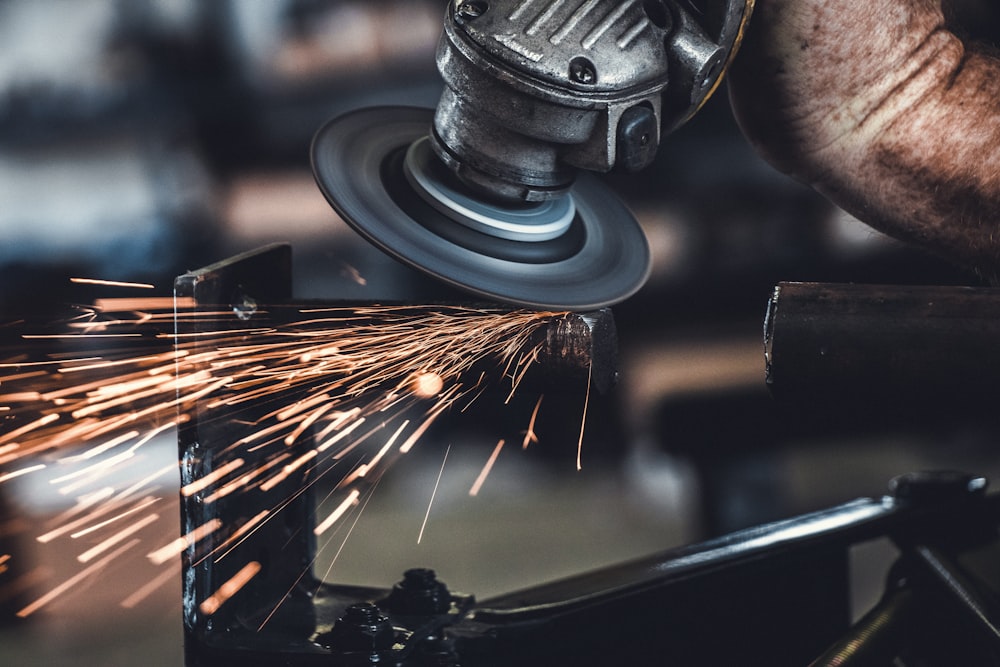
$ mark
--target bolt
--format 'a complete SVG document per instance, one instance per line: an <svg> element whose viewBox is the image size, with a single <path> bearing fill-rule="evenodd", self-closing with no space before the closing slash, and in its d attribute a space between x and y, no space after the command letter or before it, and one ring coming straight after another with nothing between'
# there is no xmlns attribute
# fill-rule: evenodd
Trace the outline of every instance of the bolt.
<svg viewBox="0 0 1000 667"><path fill-rule="evenodd" d="M358 603L348 607L343 615L333 626L330 631L316 638L319 643L333 650L343 653L366 653L372 656L371 662L375 663L378 659L377 652L391 649L395 641L395 634L389 619L383 615L376 605L369 603Z"/></svg>
<svg viewBox="0 0 1000 667"><path fill-rule="evenodd" d="M459 5L456 9L456 17L460 19L469 20L473 20L485 14L489 7L488 3L482 0L467 0Z"/></svg>
<svg viewBox="0 0 1000 667"><path fill-rule="evenodd" d="M449 642L441 637L432 636L423 640L417 647L415 655L416 664L420 667L459 667L459 657Z"/></svg>
<svg viewBox="0 0 1000 667"><path fill-rule="evenodd" d="M242 321L246 321L252 318L256 313L258 309L258 304L256 300L240 291L237 295L232 305L232 309L235 316Z"/></svg>
<svg viewBox="0 0 1000 667"><path fill-rule="evenodd" d="M398 614L411 615L430 615L446 613L450 609L451 595L446 585L437 579L434 570L423 568L416 568L405 571L403 580L394 586L392 591L384 602L386 608Z"/></svg>
<svg viewBox="0 0 1000 667"><path fill-rule="evenodd" d="M596 67L586 58L579 57L573 59L570 64L570 77L574 82L586 85L591 85L595 83L597 79Z"/></svg>
<svg viewBox="0 0 1000 667"><path fill-rule="evenodd" d="M955 471L925 471L909 473L893 478L889 484L889 490L893 497L899 500L922 504L955 501L967 498L983 496L988 483L985 478Z"/></svg>

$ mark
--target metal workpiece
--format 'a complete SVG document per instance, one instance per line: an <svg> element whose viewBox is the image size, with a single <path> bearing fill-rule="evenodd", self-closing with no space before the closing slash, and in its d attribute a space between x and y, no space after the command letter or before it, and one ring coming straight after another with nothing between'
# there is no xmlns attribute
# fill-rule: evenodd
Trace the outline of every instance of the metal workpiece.
<svg viewBox="0 0 1000 667"><path fill-rule="evenodd" d="M554 319L544 328L543 341L537 359L542 375L546 377L548 382L561 382L574 381L574 385L588 382L593 390L603 394L609 392L616 386L619 375L618 338L613 313L609 307L588 313L569 313Z"/></svg>
<svg viewBox="0 0 1000 667"><path fill-rule="evenodd" d="M765 324L766 382L776 398L795 402L836 400L841 405L877 400L884 407L915 401L950 409L975 406L995 397L996 379L1000 374L1000 290L993 288L933 286L899 286L787 282L777 285L769 302Z"/></svg>

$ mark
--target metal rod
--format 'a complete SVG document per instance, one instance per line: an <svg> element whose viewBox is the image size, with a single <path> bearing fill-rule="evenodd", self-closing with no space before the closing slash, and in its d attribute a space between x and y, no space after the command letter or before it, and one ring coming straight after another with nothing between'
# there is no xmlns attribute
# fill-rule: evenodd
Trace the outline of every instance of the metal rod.
<svg viewBox="0 0 1000 667"><path fill-rule="evenodd" d="M953 406L961 402L977 402L992 395L1000 369L1000 289L932 286L928 287L806 283L780 283L769 302L765 328L765 350L768 385L776 398L798 401L813 400L835 400L840 403L875 399L890 402L925 400Z"/></svg>

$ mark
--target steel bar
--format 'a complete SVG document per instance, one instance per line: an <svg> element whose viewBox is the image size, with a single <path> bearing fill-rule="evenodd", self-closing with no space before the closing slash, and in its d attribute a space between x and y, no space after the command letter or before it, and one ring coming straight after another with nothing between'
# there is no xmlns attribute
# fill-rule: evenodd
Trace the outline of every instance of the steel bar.
<svg viewBox="0 0 1000 667"><path fill-rule="evenodd" d="M765 330L766 379L774 397L795 401L835 401L839 404L875 400L888 404L918 400L950 406L992 398L1000 369L1000 289L934 286L896 286L806 283L780 283L769 301Z"/></svg>

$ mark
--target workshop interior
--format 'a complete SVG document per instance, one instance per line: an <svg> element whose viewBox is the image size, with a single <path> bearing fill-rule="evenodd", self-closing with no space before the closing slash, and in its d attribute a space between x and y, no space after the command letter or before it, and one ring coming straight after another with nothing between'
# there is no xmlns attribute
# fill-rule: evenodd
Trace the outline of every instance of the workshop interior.
<svg viewBox="0 0 1000 667"><path fill-rule="evenodd" d="M1000 554L995 380L1000 372L1000 294L971 273L873 230L761 160L743 138L728 106L724 73L752 16L753 0L488 0L5 0L0 12L0 663L26 665L217 665L1000 664ZM253 380L222 383L165 402L180 417L115 442L118 432L21 455L29 401L68 394L73 374L93 373L104 351L116 361L93 376L110 385L133 354L201 379L235 366ZM380 388L380 368L334 363L356 341L370 361L402 351L459 367L404 376L408 392ZM142 499L86 524L87 512L124 491ZM969 0L983 33L1000 34L1000 11ZM217 353L266 343L267 354L240 367ZM280 371L297 379L272 395L254 390ZM312 371L317 386L340 374L321 397L298 379ZM85 406L64 414L68 424L102 414ZM40 375L57 363L71 364L45 386ZM140 406L146 385L125 393ZM279 351L296 365L278 370Z"/></svg>

